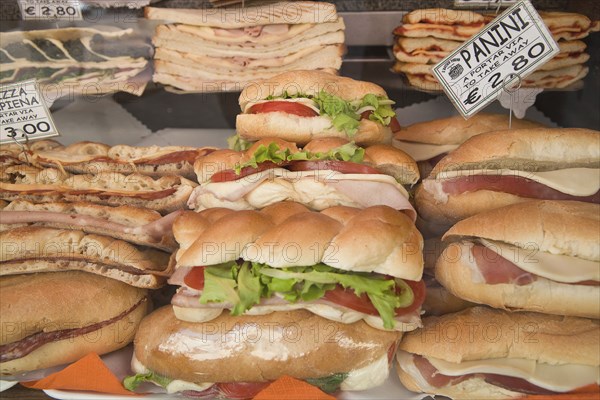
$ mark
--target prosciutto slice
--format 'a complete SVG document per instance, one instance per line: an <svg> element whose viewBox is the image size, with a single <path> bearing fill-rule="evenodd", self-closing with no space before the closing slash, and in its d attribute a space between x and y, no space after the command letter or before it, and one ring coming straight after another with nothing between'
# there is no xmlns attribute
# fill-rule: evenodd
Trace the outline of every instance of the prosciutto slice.
<svg viewBox="0 0 600 400"><path fill-rule="evenodd" d="M600 203L600 191L590 196L575 196L566 194L535 181L529 179L516 176L498 175L475 175L449 179L442 182L442 188L445 193L454 195L481 190L487 190L512 194L522 197L549 200L573 200L594 203Z"/></svg>
<svg viewBox="0 0 600 400"><path fill-rule="evenodd" d="M508 390L522 393L533 394L558 394L558 393L533 385L524 379L502 375L486 373L476 374L468 374L460 376L449 376L441 374L426 358L419 355L413 355L413 360L415 365L425 380L432 386L436 388L459 384L459 383L472 378L483 378L487 383L502 387Z"/></svg>

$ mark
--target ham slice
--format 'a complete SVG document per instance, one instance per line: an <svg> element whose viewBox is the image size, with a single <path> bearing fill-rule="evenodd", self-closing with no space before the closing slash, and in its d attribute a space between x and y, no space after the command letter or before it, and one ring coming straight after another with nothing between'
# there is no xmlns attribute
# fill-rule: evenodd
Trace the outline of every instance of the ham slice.
<svg viewBox="0 0 600 400"><path fill-rule="evenodd" d="M391 185L380 182L344 180L345 181L328 182L328 185L334 188L341 193L349 198L362 207L366 208L378 205L385 205L404 212L415 222L416 221L417 213L406 197L398 193L398 190Z"/></svg>
<svg viewBox="0 0 600 400"><path fill-rule="evenodd" d="M425 357L416 354L412 356L414 364L428 384L436 388L439 388L451 385L455 385L468 379L475 378L482 378L488 383L504 388L511 391L530 394L559 394L534 385L524 379L502 375L486 373L474 374L468 374L460 376L449 376L441 374Z"/></svg>
<svg viewBox="0 0 600 400"><path fill-rule="evenodd" d="M442 188L445 193L454 195L481 190L487 190L512 194L522 197L549 200L573 200L594 203L600 203L600 191L590 196L575 196L566 194L535 181L529 179L516 176L502 175L475 175L449 179L442 182Z"/></svg>
<svg viewBox="0 0 600 400"><path fill-rule="evenodd" d="M71 214L43 211L0 211L0 220L2 224L44 223L49 223L62 224L72 226L72 225L84 228L94 228L122 233L151 237L155 241L161 241L164 235L168 235L171 231L174 220L182 211L176 211L152 222L141 226L133 227L111 221L101 218L88 215L78 214Z"/></svg>
<svg viewBox="0 0 600 400"><path fill-rule="evenodd" d="M523 270L505 258L488 248L477 244L471 247L471 251L480 273L484 279L486 284L514 284L520 286L529 284L537 280L537 276Z"/></svg>

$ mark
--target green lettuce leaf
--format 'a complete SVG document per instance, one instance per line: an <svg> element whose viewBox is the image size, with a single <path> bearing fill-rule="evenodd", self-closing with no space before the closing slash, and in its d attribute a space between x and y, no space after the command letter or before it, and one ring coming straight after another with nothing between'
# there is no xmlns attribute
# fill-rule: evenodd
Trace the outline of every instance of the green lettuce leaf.
<svg viewBox="0 0 600 400"><path fill-rule="evenodd" d="M247 141L242 138L236 133L237 134L231 136L227 138L228 148L237 151L244 151L248 149L252 146L252 142Z"/></svg>
<svg viewBox="0 0 600 400"><path fill-rule="evenodd" d="M376 109L368 118L387 127L391 122L391 118L395 116L392 106L395 102L383 96L377 96L373 94L367 94L361 101L348 102L337 96L321 91L318 95L314 96L306 95L298 93L292 95L286 92L279 96L268 96L266 100L284 99L307 98L313 100L318 106L320 111L320 115L327 115L332 121L333 126L338 130L346 133L349 137L353 137L357 131L359 126L361 117L356 111L365 106L371 106Z"/></svg>
<svg viewBox="0 0 600 400"><path fill-rule="evenodd" d="M200 299L200 303L215 302L225 302L233 304L232 315L239 315L260 302L261 297L268 298L276 293L289 302L316 300L324 296L326 292L340 285L344 288L353 290L357 296L365 294L370 298L382 319L386 328L391 329L394 325L394 310L399 307L405 307L412 304L414 296L409 286L401 280L387 279L381 275L337 270L322 263L307 267L272 268L264 264L244 262L240 265L233 263L205 268L205 286ZM401 286L400 294L396 294L396 284Z"/></svg>
<svg viewBox="0 0 600 400"><path fill-rule="evenodd" d="M151 382L165 388L172 382L172 379L159 375L153 372L150 372L142 374L138 374L131 376L126 377L123 381L123 386L128 390L133 391L141 384L145 382Z"/></svg>
<svg viewBox="0 0 600 400"><path fill-rule="evenodd" d="M308 383L319 388L323 391L327 393L333 393L339 390L340 387L344 380L348 377L349 373L338 373L326 377L318 378L311 378L304 380Z"/></svg>

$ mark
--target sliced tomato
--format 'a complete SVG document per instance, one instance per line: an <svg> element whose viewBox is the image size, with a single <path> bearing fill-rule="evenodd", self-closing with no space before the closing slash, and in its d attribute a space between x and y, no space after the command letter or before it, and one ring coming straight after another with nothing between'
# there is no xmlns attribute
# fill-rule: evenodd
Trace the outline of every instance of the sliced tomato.
<svg viewBox="0 0 600 400"><path fill-rule="evenodd" d="M220 171L211 176L211 182L215 183L224 182L234 181L250 175L270 169L281 167L285 166L285 164L277 164L270 161L266 161L259 164L257 168L252 167L248 167L242 168L239 174L238 174L232 169Z"/></svg>
<svg viewBox="0 0 600 400"><path fill-rule="evenodd" d="M289 164L288 169L292 171L301 171L324 170L332 170L348 174L381 174L378 170L369 166L347 161L327 160L321 160L317 161L294 161Z"/></svg>
<svg viewBox="0 0 600 400"><path fill-rule="evenodd" d="M257 104L253 106L248 110L247 114L257 114L275 112L282 112L295 115L302 117L314 117L320 115L309 107L299 103L294 102L276 101L268 102Z"/></svg>
<svg viewBox="0 0 600 400"><path fill-rule="evenodd" d="M242 382L240 383L234 382L230 383L218 383L217 385L223 397L234 400L250 399L256 396L257 394L268 386L269 386L270 382L257 383L249 382Z"/></svg>
<svg viewBox="0 0 600 400"><path fill-rule="evenodd" d="M372 315L379 315L378 311L371 302L366 294L359 296L356 295L353 289L346 288L346 289L338 285L335 289L326 292L323 298L329 301L365 314ZM413 303L409 306L404 308L397 308L394 315L399 316L411 313L418 309L422 304L425 298L425 284L423 280L419 281L411 281L405 280L405 281L413 291L414 297Z"/></svg>
<svg viewBox="0 0 600 400"><path fill-rule="evenodd" d="M193 267L190 271L184 278L184 283L189 287L198 290L203 290L204 286L204 267Z"/></svg>

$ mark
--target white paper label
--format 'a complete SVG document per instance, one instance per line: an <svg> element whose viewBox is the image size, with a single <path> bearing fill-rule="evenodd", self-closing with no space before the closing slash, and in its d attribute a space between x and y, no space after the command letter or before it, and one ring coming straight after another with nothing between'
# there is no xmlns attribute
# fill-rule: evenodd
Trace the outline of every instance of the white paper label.
<svg viewBox="0 0 600 400"><path fill-rule="evenodd" d="M458 0L454 0L455 7L462 8L489 8L508 7L513 5L519 1L517 0Z"/></svg>
<svg viewBox="0 0 600 400"><path fill-rule="evenodd" d="M0 143L12 143L16 140L21 142L60 135L59 134L43 99L40 94L35 79L14 84L0 86Z"/></svg>
<svg viewBox="0 0 600 400"><path fill-rule="evenodd" d="M72 21L77 20L83 20L82 15L80 1L78 0L19 0L22 18L24 20L68 20Z"/></svg>
<svg viewBox="0 0 600 400"><path fill-rule="evenodd" d="M467 118L473 115L497 98L498 92L515 84L544 64L559 52L558 46L539 15L529 1L520 1L486 26L486 28L466 42L438 64L433 67L433 73L444 88L445 92L463 116Z"/></svg>

